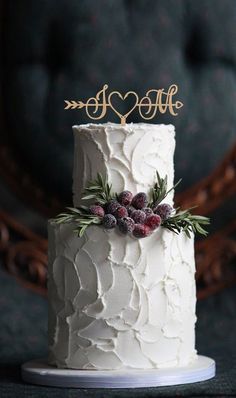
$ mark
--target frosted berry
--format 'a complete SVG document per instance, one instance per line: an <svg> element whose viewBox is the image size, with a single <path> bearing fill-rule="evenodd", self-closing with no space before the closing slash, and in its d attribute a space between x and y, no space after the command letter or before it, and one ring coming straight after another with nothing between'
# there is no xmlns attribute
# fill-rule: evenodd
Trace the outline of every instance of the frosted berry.
<svg viewBox="0 0 236 398"><path fill-rule="evenodd" d="M154 213L159 215L163 221L170 217L173 210L172 206L171 206L168 204L163 203L154 208Z"/></svg>
<svg viewBox="0 0 236 398"><path fill-rule="evenodd" d="M143 213L144 211L147 217L148 216L152 214L153 214L153 210L149 207L146 207L142 209Z"/></svg>
<svg viewBox="0 0 236 398"><path fill-rule="evenodd" d="M132 212L136 210L132 205L127 207L128 213L128 214L131 218L132 215Z"/></svg>
<svg viewBox="0 0 236 398"><path fill-rule="evenodd" d="M143 238L149 236L151 234L151 230L149 226L144 224L135 224L133 232L133 236L135 236L137 238Z"/></svg>
<svg viewBox="0 0 236 398"><path fill-rule="evenodd" d="M91 214L101 217L103 217L105 213L103 208L99 205L91 205L89 209Z"/></svg>
<svg viewBox="0 0 236 398"><path fill-rule="evenodd" d="M120 232L122 232L124 234L131 233L133 231L135 224L134 220L132 218L128 217L124 217L120 219L119 218L118 224Z"/></svg>
<svg viewBox="0 0 236 398"><path fill-rule="evenodd" d="M103 225L105 229L111 229L115 227L117 223L116 218L111 214L105 214L105 216L103 218Z"/></svg>
<svg viewBox="0 0 236 398"><path fill-rule="evenodd" d="M121 218L126 217L128 216L128 212L126 208L127 207L121 206L119 206L116 210L114 214L114 215L117 219Z"/></svg>
<svg viewBox="0 0 236 398"><path fill-rule="evenodd" d="M106 203L105 208L105 212L108 214L113 214L113 216L118 207L120 207L120 205L118 201L114 199Z"/></svg>
<svg viewBox="0 0 236 398"><path fill-rule="evenodd" d="M146 218L146 213L141 210L134 210L131 215L132 218L136 224L140 224L144 223L144 222Z"/></svg>
<svg viewBox="0 0 236 398"><path fill-rule="evenodd" d="M118 201L122 206L126 206L130 205L131 202L133 198L133 194L129 191L124 191L120 193L118 197Z"/></svg>
<svg viewBox="0 0 236 398"><path fill-rule="evenodd" d="M146 207L148 202L146 193L142 192L138 192L133 198L132 203L131 201L132 206L133 206L137 209L141 209L145 207Z"/></svg>
<svg viewBox="0 0 236 398"><path fill-rule="evenodd" d="M157 214L153 214L149 216L146 219L145 224L149 226L151 230L154 230L160 226L161 222L161 217Z"/></svg>

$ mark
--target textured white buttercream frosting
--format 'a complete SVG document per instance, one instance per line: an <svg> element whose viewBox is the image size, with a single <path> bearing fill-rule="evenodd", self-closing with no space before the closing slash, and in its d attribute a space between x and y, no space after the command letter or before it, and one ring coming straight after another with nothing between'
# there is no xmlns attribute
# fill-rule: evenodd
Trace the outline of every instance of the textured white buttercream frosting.
<svg viewBox="0 0 236 398"><path fill-rule="evenodd" d="M178 235L161 228L145 239L137 239L130 236L121 236L117 230L107 232L101 227L94 226L89 228L81 239L73 233L74 225L70 224L58 225L52 222L49 226L49 337L50 363L63 367L86 369L153 368L186 365L196 357L194 328L195 322L195 270L193 240L186 237L184 233Z"/></svg>
<svg viewBox="0 0 236 398"><path fill-rule="evenodd" d="M174 172L173 159L175 147L175 133L174 126L170 125L158 125L141 123L137 124L130 123L123 126L119 124L108 123L106 124L89 124L73 127L75 143L74 156L73 187L73 201L75 206L81 205L81 194L89 180L95 178L98 172L107 175L109 181L112 185L115 192L120 192L125 189L131 190L134 194L140 191L147 192L154 182L156 169L163 178L166 174L168 178L168 188L173 187ZM173 194L173 190L164 201L168 203L172 204Z"/></svg>
<svg viewBox="0 0 236 398"><path fill-rule="evenodd" d="M58 225L49 221L49 256L48 279L49 315L49 339L50 363L63 367L82 369L154 368L186 365L196 357L195 344L195 269L193 235L190 240L183 233L177 235L161 227L150 236L142 239L122 235L116 230L106 231L100 226L89 227L80 239L73 232L74 224L66 224ZM96 176L97 172L106 173L116 192L128 189L135 193L139 191L147 192L154 182L156 169L163 178L167 174L169 189L173 184L174 173L173 160L175 144L173 125L129 124L124 126L108 123L104 125L90 125L74 126L75 145L73 181L74 205L78 206L81 202L81 194L88 181ZM173 191L164 202L173 203Z"/></svg>

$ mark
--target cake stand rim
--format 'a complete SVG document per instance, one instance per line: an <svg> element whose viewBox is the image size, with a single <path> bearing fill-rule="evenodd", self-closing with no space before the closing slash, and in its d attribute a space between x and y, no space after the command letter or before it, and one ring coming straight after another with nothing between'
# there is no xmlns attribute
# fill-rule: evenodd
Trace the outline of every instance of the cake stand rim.
<svg viewBox="0 0 236 398"><path fill-rule="evenodd" d="M28 361L21 366L21 375L23 380L28 383L33 384L51 387L70 388L112 388L116 389L131 388L137 388L160 387L193 383L209 380L215 376L216 368L215 361L211 358L201 355L197 355L196 359L191 364L182 367L154 369L132 369L110 370L84 370L57 368L47 364L46 358Z"/></svg>

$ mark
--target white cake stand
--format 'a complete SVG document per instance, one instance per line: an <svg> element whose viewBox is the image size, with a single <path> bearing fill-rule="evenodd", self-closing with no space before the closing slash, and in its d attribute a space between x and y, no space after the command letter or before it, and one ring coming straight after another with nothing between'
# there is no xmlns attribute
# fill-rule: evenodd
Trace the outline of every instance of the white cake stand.
<svg viewBox="0 0 236 398"><path fill-rule="evenodd" d="M85 370L59 369L48 365L46 360L36 360L25 363L22 367L22 377L25 382L47 386L70 388L130 388L151 387L166 386L193 383L207 380L215 376L215 361L210 358L203 356L198 356L196 360L191 364L185 367L162 369L138 370L132 370L132 369L108 371Z"/></svg>

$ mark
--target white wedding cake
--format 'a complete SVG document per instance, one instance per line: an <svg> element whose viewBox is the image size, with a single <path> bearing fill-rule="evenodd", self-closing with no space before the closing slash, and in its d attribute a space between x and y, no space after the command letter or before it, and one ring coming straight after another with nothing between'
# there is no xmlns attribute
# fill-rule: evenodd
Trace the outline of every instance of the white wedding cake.
<svg viewBox="0 0 236 398"><path fill-rule="evenodd" d="M192 233L190 238L183 232L177 234L161 226L146 237L140 240L130 234L122 235L117 228L108 230L99 225L90 225L80 238L74 233L75 225L72 221L59 224L52 220L49 224L49 253L48 276L49 320L49 363L61 368L108 370L129 368L140 369L177 367L189 364L196 358L195 341L195 306L196 302L195 281L194 238ZM75 142L73 184L73 198L75 207L82 205L81 196L87 183L96 177L98 172L107 177L115 192L129 190L136 194L141 191L147 194L155 182L156 169L161 176L167 176L168 190L173 186L174 172L173 162L175 143L175 134L173 125L133 124L120 125L108 123L106 124L90 124L73 127ZM173 189L165 199L165 203L173 205Z"/></svg>

